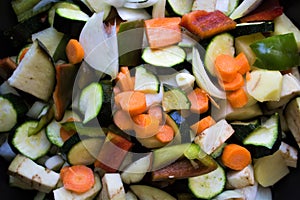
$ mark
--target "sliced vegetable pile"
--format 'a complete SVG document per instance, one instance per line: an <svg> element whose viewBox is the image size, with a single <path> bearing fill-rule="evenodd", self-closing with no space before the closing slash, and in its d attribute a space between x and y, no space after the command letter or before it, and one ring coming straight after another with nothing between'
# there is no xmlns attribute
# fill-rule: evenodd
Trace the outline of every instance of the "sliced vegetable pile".
<svg viewBox="0 0 300 200"><path fill-rule="evenodd" d="M288 174L291 168L296 168L300 141L300 76L299 71L300 31L288 18L278 0L211 1L201 0L178 0L114 1L110 0L60 1L13 0L11 4L20 23L6 34L15 39L14 48L19 49L17 54L0 60L0 130L6 141L0 146L0 155L10 162L8 170L10 186L37 191L36 198L45 199L142 199L253 199L257 198L272 199L271 187ZM18 32L23 34L21 39L16 36Z"/></svg>

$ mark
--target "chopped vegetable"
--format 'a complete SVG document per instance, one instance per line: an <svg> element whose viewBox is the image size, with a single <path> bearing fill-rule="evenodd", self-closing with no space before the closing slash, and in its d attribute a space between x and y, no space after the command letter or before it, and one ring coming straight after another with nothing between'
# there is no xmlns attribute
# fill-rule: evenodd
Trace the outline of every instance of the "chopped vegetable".
<svg viewBox="0 0 300 200"><path fill-rule="evenodd" d="M145 29L147 38L151 49L155 49L164 47L172 45L177 43L181 41L181 33L179 24L181 20L181 18L177 17L174 17L170 18L160 18L145 20Z"/></svg>
<svg viewBox="0 0 300 200"><path fill-rule="evenodd" d="M156 136L156 137L159 141L163 143L167 143L173 140L174 136L174 131L171 126L165 125L161 125L159 129L155 136Z"/></svg>
<svg viewBox="0 0 300 200"><path fill-rule="evenodd" d="M84 165L76 165L69 167L65 167L61 170L61 174L60 174L63 184L64 187L68 190L70 190L77 193L82 193L86 192L90 189L92 188L95 183L95 180L93 171L88 167Z"/></svg>
<svg viewBox="0 0 300 200"><path fill-rule="evenodd" d="M124 131L128 130L132 130L133 128L133 122L130 115L129 114L129 113L123 110L119 110L115 112L113 116L114 122L120 129Z"/></svg>
<svg viewBox="0 0 300 200"><path fill-rule="evenodd" d="M237 23L233 21L220 11L217 10L212 12L208 12L203 10L198 10L190 12L184 15L183 16L180 25L184 27L190 31L191 32L197 35L202 39L208 38L215 35L219 33L225 32L235 28L236 24Z"/></svg>
<svg viewBox="0 0 300 200"><path fill-rule="evenodd" d="M249 63L248 59L245 54L245 53L242 52L240 53L235 57L235 61L239 67L239 68L238 72L242 75L243 75L250 71L251 67Z"/></svg>
<svg viewBox="0 0 300 200"><path fill-rule="evenodd" d="M286 34L278 35L269 37L259 41L252 43L250 46L254 53L256 54L257 58L254 64L254 66L265 69L274 70L286 70L299 65L299 57L297 44L293 33L288 33Z"/></svg>
<svg viewBox="0 0 300 200"><path fill-rule="evenodd" d="M84 56L84 50L80 43L75 39L70 39L66 47L66 51L67 57L70 63L73 64L77 64L81 62L83 60Z"/></svg>
<svg viewBox="0 0 300 200"><path fill-rule="evenodd" d="M222 81L230 82L234 80L237 76L237 75L239 68L238 64L235 61L234 57L225 54L221 54L216 57L215 64L216 73L218 77Z"/></svg>
<svg viewBox="0 0 300 200"><path fill-rule="evenodd" d="M121 107L121 109L127 112L131 115L137 115L142 113L146 111L147 107L146 105L146 101L145 94L141 92L135 91L124 91L126 92L122 92L116 95L114 99L116 105Z"/></svg>
<svg viewBox="0 0 300 200"><path fill-rule="evenodd" d="M235 78L231 81L229 82L223 81L222 83L221 80L218 82L221 82L220 84L224 89L226 91L234 91L239 89L243 87L244 85L244 80L243 76L239 73L237 73Z"/></svg>
<svg viewBox="0 0 300 200"><path fill-rule="evenodd" d="M100 168L106 172L108 173L111 172L116 172L119 168L122 162L126 155L133 145L134 144L125 138L110 131L106 134L106 138L103 144L97 157L97 159L94 163L95 168Z"/></svg>
<svg viewBox="0 0 300 200"><path fill-rule="evenodd" d="M132 79L130 75L130 73L128 67L123 66L118 74L116 78L116 83L120 90L123 91L132 91L134 88L134 84Z"/></svg>
<svg viewBox="0 0 300 200"><path fill-rule="evenodd" d="M133 119L134 123L133 128L135 131L136 137L139 138L147 138L152 136L156 134L159 130L159 120L155 117L148 114L140 114L133 117Z"/></svg>
<svg viewBox="0 0 300 200"><path fill-rule="evenodd" d="M210 116L206 116L208 117L205 117L199 121L195 123L191 126L191 128L196 134L200 134L202 132L206 129L210 127L216 123L214 119Z"/></svg>
<svg viewBox="0 0 300 200"><path fill-rule="evenodd" d="M241 170L243 169L251 163L251 155L249 151L245 148L239 145L235 144L227 144L224 149L221 157L222 161L223 164L231 169L236 170Z"/></svg>
<svg viewBox="0 0 300 200"><path fill-rule="evenodd" d="M191 112L198 113L196 114L201 114L207 112L209 108L209 101L208 94L203 90L199 88L197 88L188 94L188 98L191 103L191 107L190 108Z"/></svg>
<svg viewBox="0 0 300 200"><path fill-rule="evenodd" d="M244 89L242 88L240 88L234 91L229 92L227 95L227 99L232 107L235 108L240 108L246 105L248 101L248 98L246 93Z"/></svg>
<svg viewBox="0 0 300 200"><path fill-rule="evenodd" d="M60 64L56 66L56 85L52 97L53 95L53 99L55 106L55 118L58 122L59 121L63 118L65 111L71 102L72 100L72 90L70 90L74 85L75 79L78 69L75 65L71 64Z"/></svg>
<svg viewBox="0 0 300 200"><path fill-rule="evenodd" d="M283 12L283 7L279 5L279 0L264 0L258 8L257 8L246 16L241 18L240 21L243 22L263 21L269 21L273 20L277 17L281 15Z"/></svg>

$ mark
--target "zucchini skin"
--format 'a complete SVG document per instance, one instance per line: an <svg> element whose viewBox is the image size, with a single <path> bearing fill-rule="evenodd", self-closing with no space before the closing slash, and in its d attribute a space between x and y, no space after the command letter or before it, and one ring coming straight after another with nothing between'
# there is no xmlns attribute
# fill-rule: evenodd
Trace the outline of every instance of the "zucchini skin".
<svg viewBox="0 0 300 200"><path fill-rule="evenodd" d="M113 93L112 81L108 80L103 80L99 82L102 85L103 95L102 105L99 114L97 115L97 119L101 127L107 127L111 124L113 123L112 107Z"/></svg>
<svg viewBox="0 0 300 200"><path fill-rule="evenodd" d="M54 21L53 26L58 31L64 33L68 35L72 38L79 39L79 36L86 22L87 21L75 20L61 16L56 12L54 17Z"/></svg>

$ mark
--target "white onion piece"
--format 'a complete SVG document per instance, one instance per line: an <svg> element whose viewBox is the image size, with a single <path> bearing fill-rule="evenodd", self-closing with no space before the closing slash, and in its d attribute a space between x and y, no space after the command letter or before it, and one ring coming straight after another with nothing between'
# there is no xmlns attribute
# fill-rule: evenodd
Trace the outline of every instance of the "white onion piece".
<svg viewBox="0 0 300 200"><path fill-rule="evenodd" d="M242 17L246 15L255 9L261 4L263 0L244 0L230 15L229 17L234 20Z"/></svg>
<svg viewBox="0 0 300 200"><path fill-rule="evenodd" d="M128 8L137 9L142 8L146 8L154 5L158 0L151 0L137 1L139 0L131 1L127 0L127 1L124 5L124 7Z"/></svg>
<svg viewBox="0 0 300 200"><path fill-rule="evenodd" d="M144 9L134 9L128 8L120 7L115 9L117 10L119 16L124 20L128 21L143 20L141 19L147 20L145 19L150 19L151 17L148 12Z"/></svg>
<svg viewBox="0 0 300 200"><path fill-rule="evenodd" d="M221 90L215 86L213 82L211 81L204 68L204 66L199 54L198 50L194 47L193 48L192 69L195 77L197 85L207 92L210 96L215 97L221 99L226 99L226 95L225 91Z"/></svg>
<svg viewBox="0 0 300 200"><path fill-rule="evenodd" d="M118 61L118 47L116 31L116 26L111 26L108 34L105 27L103 20L103 12L99 13L94 13L86 23L82 30L81 35L80 33L79 41L82 45L85 52L84 60L93 68L109 75L114 79L117 75L119 66Z"/></svg>

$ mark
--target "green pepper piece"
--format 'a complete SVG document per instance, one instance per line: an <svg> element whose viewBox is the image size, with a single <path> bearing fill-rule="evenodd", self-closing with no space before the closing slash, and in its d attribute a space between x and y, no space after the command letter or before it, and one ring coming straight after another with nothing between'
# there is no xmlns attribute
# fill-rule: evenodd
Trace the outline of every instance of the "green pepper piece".
<svg viewBox="0 0 300 200"><path fill-rule="evenodd" d="M286 70L296 66L299 64L299 57L297 45L295 38L293 33L289 33L287 34L277 35L266 38L253 43L250 46L253 51L257 57L254 66L264 69L273 70Z"/></svg>

